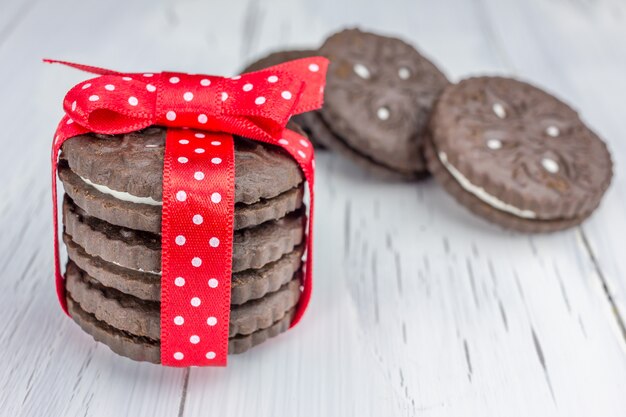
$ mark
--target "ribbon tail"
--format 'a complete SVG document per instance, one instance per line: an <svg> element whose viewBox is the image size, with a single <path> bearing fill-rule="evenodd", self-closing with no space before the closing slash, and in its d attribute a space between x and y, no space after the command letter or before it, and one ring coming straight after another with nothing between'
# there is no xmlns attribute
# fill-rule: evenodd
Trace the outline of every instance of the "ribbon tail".
<svg viewBox="0 0 626 417"><path fill-rule="evenodd" d="M44 57L43 62L51 64L59 64L77 69L86 72L101 75L118 75L123 74L119 72L99 67L92 66L70 62L68 61L56 60L45 58Z"/></svg>

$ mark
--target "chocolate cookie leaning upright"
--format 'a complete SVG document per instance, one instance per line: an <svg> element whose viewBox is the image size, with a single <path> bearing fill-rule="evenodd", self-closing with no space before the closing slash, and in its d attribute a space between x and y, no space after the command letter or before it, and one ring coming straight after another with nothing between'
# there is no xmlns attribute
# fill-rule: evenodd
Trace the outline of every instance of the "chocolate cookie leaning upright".
<svg viewBox="0 0 626 417"><path fill-rule="evenodd" d="M612 179L612 161L605 143L583 123L576 112L566 104L536 87L513 79L497 77L469 78L446 89L438 102L432 118L432 138L427 147L428 165L435 178L461 203L477 214L504 227L525 232L546 232L559 230L579 224L597 208Z"/></svg>
<svg viewBox="0 0 626 417"><path fill-rule="evenodd" d="M345 155L357 163L378 173L409 179L420 178L428 174L422 150L428 134L427 125L435 102L448 83L443 73L412 46L398 39L350 29L331 35L318 51L330 60L324 106L319 112L321 122L310 125L313 136L324 145Z"/></svg>
<svg viewBox="0 0 626 417"><path fill-rule="evenodd" d="M285 50L271 53L249 64L241 73L252 72L293 60L310 57L319 55L319 52L315 50ZM311 125L318 123L318 111L314 110L292 116L291 120L299 126L306 134L315 147L322 150L324 147L321 142L317 140L315 135L312 134Z"/></svg>
<svg viewBox="0 0 626 417"><path fill-rule="evenodd" d="M152 126L141 131L115 136L88 134L73 137L63 144L58 171L66 192L63 207L64 240L69 257L66 275L67 302L70 315L84 330L119 354L133 359L154 362L160 362L161 232L161 214L165 129ZM304 179L297 163L282 150L273 146L235 137L235 206L229 334L229 353L240 353L287 329L300 295L300 275L306 219L302 200ZM175 243L184 248L186 238L178 236ZM197 171L193 181L202 181L205 175ZM176 278L176 286L186 285L184 278ZM208 280L208 286L219 285Z"/></svg>

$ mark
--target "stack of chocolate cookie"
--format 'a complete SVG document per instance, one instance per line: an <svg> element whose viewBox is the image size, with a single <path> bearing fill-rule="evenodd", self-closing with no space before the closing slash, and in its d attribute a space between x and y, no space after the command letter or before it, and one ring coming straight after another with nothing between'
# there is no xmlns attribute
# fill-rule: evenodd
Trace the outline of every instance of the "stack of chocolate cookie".
<svg viewBox="0 0 626 417"><path fill-rule="evenodd" d="M90 134L71 138L64 143L59 165L59 175L65 190L63 206L64 239L69 255L66 276L67 301L70 315L84 330L119 354L133 359L158 363L160 359L161 202L165 129L152 127L138 132L113 136ZM287 329L300 296L300 275L306 219L303 203L303 177L297 163L281 149L235 137L235 229L233 245L231 308L229 332L229 353L240 353Z"/></svg>

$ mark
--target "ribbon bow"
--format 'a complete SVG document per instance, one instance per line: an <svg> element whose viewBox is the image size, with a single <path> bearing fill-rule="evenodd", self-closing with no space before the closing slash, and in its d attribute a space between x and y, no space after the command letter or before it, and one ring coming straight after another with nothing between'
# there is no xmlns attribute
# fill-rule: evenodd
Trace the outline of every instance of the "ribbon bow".
<svg viewBox="0 0 626 417"><path fill-rule="evenodd" d="M315 57L288 62L259 71L230 78L169 72L155 73L126 73L61 61L44 60L51 63L59 63L100 75L71 88L64 100L65 115L57 128L52 149L52 184L54 225L55 271L58 297L67 314L64 280L60 268L56 182L58 156L62 143L69 138L86 133L119 134L138 130L153 125L167 126L163 181L161 308L161 364L173 366L225 366L228 349L232 245L234 216L234 134L282 147L297 161L307 179L310 195L308 233L306 240L307 254L304 267L302 293L292 324L298 323L309 302L312 286L312 252L314 193L314 162L313 147L307 139L285 128L290 116L321 107L328 60Z"/></svg>

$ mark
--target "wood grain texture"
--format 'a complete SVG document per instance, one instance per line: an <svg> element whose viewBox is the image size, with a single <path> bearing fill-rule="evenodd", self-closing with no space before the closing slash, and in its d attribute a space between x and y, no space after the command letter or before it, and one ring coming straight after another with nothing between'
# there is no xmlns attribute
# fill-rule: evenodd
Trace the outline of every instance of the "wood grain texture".
<svg viewBox="0 0 626 417"><path fill-rule="evenodd" d="M626 116L621 100L626 94L626 6L618 0L464 0L391 2L254 0L238 2L168 1L3 1L0 14L0 124L5 128L0 139L1 228L0 251L0 356L5 363L0 372L0 416L130 416L143 415L368 416L392 415L465 416L619 416L626 407L626 345L623 323L626 312L626 266L622 238L626 231L626 201L624 175ZM592 127L608 141L616 162L616 179L599 211L581 227L557 234L532 236L503 231L470 215L431 181L418 184L381 182L338 157L320 151L318 156L316 268L315 292L311 309L299 327L242 355L231 358L228 369L169 369L127 361L94 342L60 312L53 289L48 165L49 141L61 112L60 104L65 90L86 76L68 69L38 64L44 55L134 71L159 69L234 74L250 59L277 48L313 46L337 28L354 25L400 36L414 42L455 80L483 72L513 75L535 82L575 104Z"/></svg>

